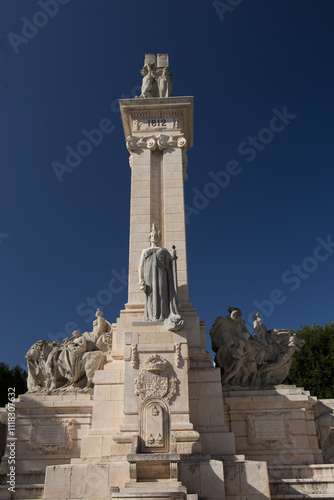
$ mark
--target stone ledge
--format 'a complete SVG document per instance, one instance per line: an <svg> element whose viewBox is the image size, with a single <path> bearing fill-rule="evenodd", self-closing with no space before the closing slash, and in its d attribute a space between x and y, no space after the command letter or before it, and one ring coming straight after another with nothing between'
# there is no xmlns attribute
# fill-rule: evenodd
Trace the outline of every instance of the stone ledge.
<svg viewBox="0 0 334 500"><path fill-rule="evenodd" d="M180 454L174 453L146 453L144 454L131 454L127 455L127 459L130 463L147 462L177 462L181 461Z"/></svg>
<svg viewBox="0 0 334 500"><path fill-rule="evenodd" d="M304 499L313 498L316 500L319 500L323 498L331 499L333 500L333 494L324 494L318 493L312 494L308 493L310 494L294 494L288 495L290 494L282 495L271 495L271 500L300 500Z"/></svg>

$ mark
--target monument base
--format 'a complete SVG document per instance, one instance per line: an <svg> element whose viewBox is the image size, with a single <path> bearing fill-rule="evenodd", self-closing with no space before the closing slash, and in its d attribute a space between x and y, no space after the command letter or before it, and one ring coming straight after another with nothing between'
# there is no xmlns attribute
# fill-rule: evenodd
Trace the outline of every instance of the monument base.
<svg viewBox="0 0 334 500"><path fill-rule="evenodd" d="M61 500L65 499L76 500L84 498L88 500L121 500L129 498L141 498L153 500L178 499L196 500L202 498L208 500L238 500L242 499L257 500L270 500L268 473L266 463L241 460L237 457L233 460L213 459L209 457L202 457L191 456L182 457L178 465L179 473L179 479L164 478L154 479L154 468L148 467L146 471L151 473L151 479L131 480L132 467L128 462L110 461L97 464L74 464L47 468L44 500ZM115 484L124 484L116 488Z"/></svg>
<svg viewBox="0 0 334 500"><path fill-rule="evenodd" d="M236 450L238 454L244 454L247 460L265 460L268 465L300 465L323 464L323 458L318 443L314 415L314 407L318 400L310 396L309 392L295 386L281 385L267 388L243 388L223 387L223 394L225 418L225 423L235 435Z"/></svg>
<svg viewBox="0 0 334 500"><path fill-rule="evenodd" d="M8 500L8 498L23 499L32 499L43 498L45 474L47 466L57 466L63 464L68 464L76 457L80 457L81 443L81 437L88 432L91 424L93 401L92 391L85 392L81 391L69 391L50 394L45 392L27 393L15 400L16 420L14 440L8 435L5 453L1 461L0 474L0 500ZM14 491L7 490L11 484L7 483L9 476L13 453L15 457Z"/></svg>
<svg viewBox="0 0 334 500"><path fill-rule="evenodd" d="M225 423L235 436L237 454L244 454L247 461L265 460L268 469L271 498L277 500L289 498L334 498L334 464L323 464L323 456L318 444L314 411L318 399L310 396L309 392L294 386L281 385L267 388L251 388L223 387L223 391Z"/></svg>

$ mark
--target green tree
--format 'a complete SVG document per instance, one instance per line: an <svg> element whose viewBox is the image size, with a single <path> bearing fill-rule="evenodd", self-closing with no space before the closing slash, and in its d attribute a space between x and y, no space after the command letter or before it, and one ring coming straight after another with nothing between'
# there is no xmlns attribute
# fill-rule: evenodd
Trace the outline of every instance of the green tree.
<svg viewBox="0 0 334 500"><path fill-rule="evenodd" d="M323 399L329 399L334 398L334 323L330 322L324 326L316 325L314 322L312 326L302 326L300 331L296 331L299 337L305 340L305 344L299 352L295 354L291 369L288 376L284 382L286 384L292 384L310 391L311 395Z"/></svg>
<svg viewBox="0 0 334 500"><path fill-rule="evenodd" d="M20 365L16 365L11 370L7 362L0 362L0 406L3 407L8 403L8 387L15 388L15 393L16 397L20 394L27 392L26 378L27 380L27 373Z"/></svg>

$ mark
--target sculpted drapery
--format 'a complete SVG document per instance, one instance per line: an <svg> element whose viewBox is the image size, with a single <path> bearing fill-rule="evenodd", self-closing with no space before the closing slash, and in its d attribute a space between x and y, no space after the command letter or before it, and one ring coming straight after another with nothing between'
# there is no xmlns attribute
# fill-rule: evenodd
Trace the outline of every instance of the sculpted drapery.
<svg viewBox="0 0 334 500"><path fill-rule="evenodd" d="M28 375L27 384L29 392L44 391L50 393L54 391L77 390L87 390L93 387L93 377L96 370L102 369L106 360L105 352L112 346L110 344L111 324L102 317L103 313L98 309L95 315L96 319L93 323L93 331L82 334L78 331L74 331L72 337L64 339L62 343L53 342L41 340L37 342L31 347L26 355L28 366Z"/></svg>
<svg viewBox="0 0 334 500"><path fill-rule="evenodd" d="M215 362L221 369L222 381L223 385L231 385L243 387L256 386L267 386L281 384L287 376L291 366L293 353L301 349L304 341L290 330L272 330L268 331L262 321L259 313L254 313L254 336L250 335L242 318L241 309L235 308L229 308L230 315L226 317L218 317L210 332L212 343L212 349L216 353Z"/></svg>
<svg viewBox="0 0 334 500"><path fill-rule="evenodd" d="M177 286L175 273L173 269L173 259L167 249L155 246L160 238L160 234L154 223L149 237L151 244L150 248L144 249L141 255L139 270L139 283L140 287L145 293L145 306L144 321L165 321L165 325L169 330L182 328L183 322L178 310L177 295Z"/></svg>

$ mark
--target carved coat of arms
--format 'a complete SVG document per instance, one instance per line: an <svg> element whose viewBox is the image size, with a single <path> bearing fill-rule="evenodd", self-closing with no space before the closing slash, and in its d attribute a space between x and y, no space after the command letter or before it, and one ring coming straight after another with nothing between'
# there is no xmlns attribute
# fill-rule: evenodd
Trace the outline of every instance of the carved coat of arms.
<svg viewBox="0 0 334 500"><path fill-rule="evenodd" d="M149 357L145 362L144 368L143 368L134 382L135 384L135 394L140 395L141 399L143 400L150 397L166 398L169 402L176 393L178 380L176 376L174 375L173 370L169 363L159 355L156 354Z"/></svg>

